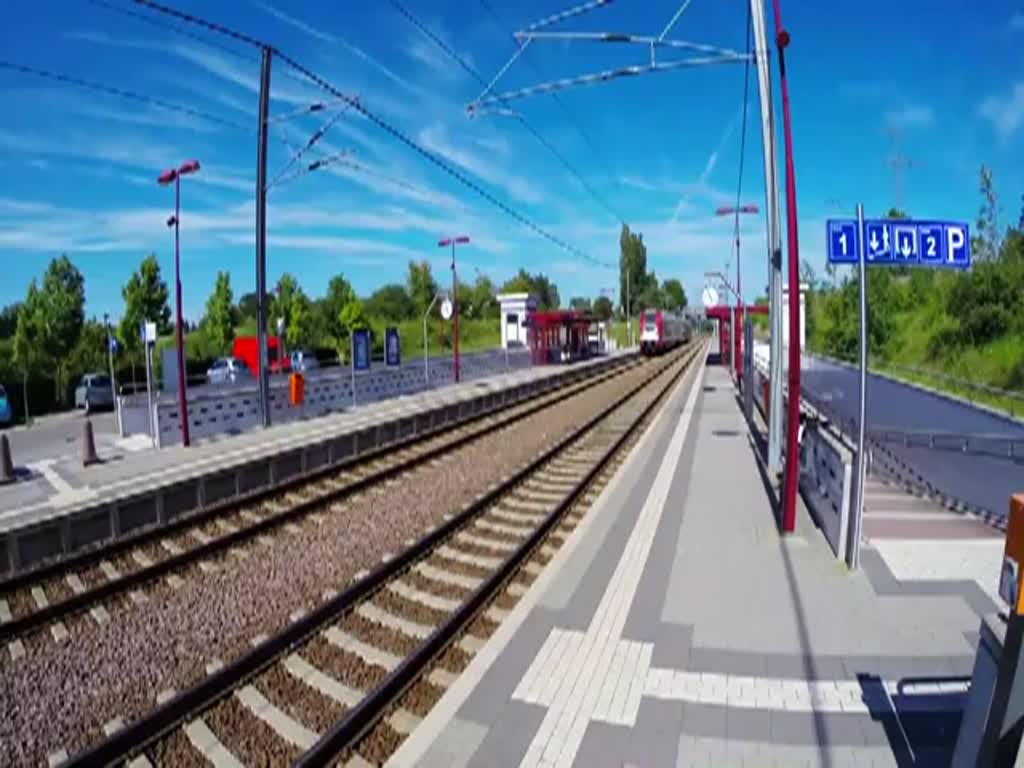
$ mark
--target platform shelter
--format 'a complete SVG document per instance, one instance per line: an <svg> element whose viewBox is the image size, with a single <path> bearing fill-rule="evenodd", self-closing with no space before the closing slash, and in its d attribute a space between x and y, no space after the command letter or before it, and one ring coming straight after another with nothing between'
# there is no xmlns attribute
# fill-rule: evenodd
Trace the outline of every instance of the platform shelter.
<svg viewBox="0 0 1024 768"><path fill-rule="evenodd" d="M590 356L589 334L591 326L596 324L596 318L591 313L564 310L529 313L527 320L532 364L546 364L572 361L585 358Z"/></svg>
<svg viewBox="0 0 1024 768"><path fill-rule="evenodd" d="M742 360L742 328L746 314L768 316L768 305L747 305L743 307L727 306L716 306L705 309L708 320L718 320L719 360L722 365L731 365L730 349L734 353L737 360ZM731 340L732 326L732 320L735 315L736 338Z"/></svg>

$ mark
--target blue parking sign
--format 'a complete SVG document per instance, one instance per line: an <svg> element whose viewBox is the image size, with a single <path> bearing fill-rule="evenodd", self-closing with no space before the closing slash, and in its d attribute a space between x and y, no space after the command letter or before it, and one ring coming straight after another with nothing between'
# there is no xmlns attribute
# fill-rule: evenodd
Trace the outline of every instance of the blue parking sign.
<svg viewBox="0 0 1024 768"><path fill-rule="evenodd" d="M353 365L354 369L358 371L368 371L370 368L370 343L369 330L360 330L354 331L352 335Z"/></svg>
<svg viewBox="0 0 1024 768"><path fill-rule="evenodd" d="M387 366L400 366L400 338L397 328L386 328L385 333L385 361Z"/></svg>
<svg viewBox="0 0 1024 768"><path fill-rule="evenodd" d="M894 224L892 228L893 232L893 248L896 261L907 264L916 263L919 257L917 227L913 224L906 225L902 224Z"/></svg>
<svg viewBox="0 0 1024 768"><path fill-rule="evenodd" d="M828 223L828 260L832 263L847 263L854 264L858 262L859 242L859 233L856 221L848 220L830 221Z"/></svg>
<svg viewBox="0 0 1024 768"><path fill-rule="evenodd" d="M911 266L916 265L941 268L969 269L971 265L970 234L967 223L911 220L865 220L862 233L856 220L829 220L827 224L827 239L828 261L833 264L857 264L862 245L866 263Z"/></svg>

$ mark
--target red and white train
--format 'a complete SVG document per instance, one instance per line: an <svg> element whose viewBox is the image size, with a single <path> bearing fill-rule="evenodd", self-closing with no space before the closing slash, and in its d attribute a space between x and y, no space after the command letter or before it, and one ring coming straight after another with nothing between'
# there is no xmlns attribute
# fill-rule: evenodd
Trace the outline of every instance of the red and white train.
<svg viewBox="0 0 1024 768"><path fill-rule="evenodd" d="M656 309L649 309L640 314L640 326L641 330L640 339L641 352L646 355L652 355L659 354L685 343L689 342L692 336L692 325L687 317L682 313Z"/></svg>

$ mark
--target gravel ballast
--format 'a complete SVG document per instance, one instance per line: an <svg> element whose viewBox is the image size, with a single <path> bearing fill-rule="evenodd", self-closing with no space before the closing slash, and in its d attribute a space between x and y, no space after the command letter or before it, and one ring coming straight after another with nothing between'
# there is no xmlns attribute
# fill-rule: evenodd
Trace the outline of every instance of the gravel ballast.
<svg viewBox="0 0 1024 768"><path fill-rule="evenodd" d="M17 662L0 663L5 684L0 690L0 739L14 765L40 764L50 752L64 748L71 755L102 738L102 724L117 716L131 721L155 706L155 693L173 687L181 691L204 676L206 664L214 659L229 661L248 649L254 636L280 631L294 610L316 606L324 590L343 588L359 571L377 566L383 554L400 552L408 539L418 537L520 467L609 402L617 400L647 371L638 368L460 449L445 461L410 472L378 494L365 494L335 510L325 510L322 524L300 519L300 533L274 532L271 545L245 544L249 558L218 557L219 571L207 575L193 567L180 588L146 588L147 602L138 607L123 599L124 607L111 606L111 620L102 625L85 621L65 644L43 643ZM218 718L236 715L237 702L218 704ZM449 562L450 571L483 576L483 572ZM367 690L375 681L366 680L359 687ZM336 661L339 651L332 648L329 654ZM406 574L407 581L418 582L414 574Z"/></svg>

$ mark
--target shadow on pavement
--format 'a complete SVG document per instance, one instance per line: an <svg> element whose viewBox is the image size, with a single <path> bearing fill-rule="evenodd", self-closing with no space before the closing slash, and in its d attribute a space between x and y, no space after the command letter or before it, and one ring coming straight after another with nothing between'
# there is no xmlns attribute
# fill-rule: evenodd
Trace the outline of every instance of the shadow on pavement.
<svg viewBox="0 0 1024 768"><path fill-rule="evenodd" d="M862 698L873 720L880 723L884 729L898 766L947 766L951 764L967 694L960 692L946 692L935 689L945 683L963 684L965 677L935 678L904 678L899 681L896 695L890 695L881 679L875 675L859 674L858 679L863 692ZM915 689L915 685L925 688L925 693Z"/></svg>

